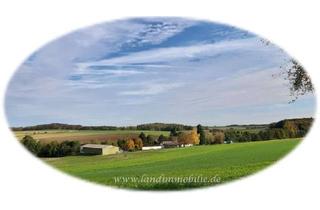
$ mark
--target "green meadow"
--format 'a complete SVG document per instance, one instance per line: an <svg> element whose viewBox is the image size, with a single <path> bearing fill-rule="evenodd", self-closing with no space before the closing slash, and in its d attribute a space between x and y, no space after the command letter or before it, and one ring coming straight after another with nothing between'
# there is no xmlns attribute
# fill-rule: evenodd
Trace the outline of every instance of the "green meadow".
<svg viewBox="0 0 320 210"><path fill-rule="evenodd" d="M205 186L210 186L219 184L234 180L254 173L272 164L289 152L302 140L298 139L284 139L282 140L276 140L242 143L216 145L196 146L185 148L175 148L150 151L126 152L120 154L105 156L72 156L57 158L44 158L43 160L54 167L71 175L94 182L115 187L136 189L153 190L175 190Z"/></svg>

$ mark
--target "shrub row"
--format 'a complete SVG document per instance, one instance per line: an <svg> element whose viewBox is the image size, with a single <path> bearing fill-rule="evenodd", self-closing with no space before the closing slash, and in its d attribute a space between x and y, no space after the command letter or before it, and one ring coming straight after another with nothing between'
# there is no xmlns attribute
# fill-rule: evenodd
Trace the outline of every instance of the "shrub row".
<svg viewBox="0 0 320 210"><path fill-rule="evenodd" d="M59 143L55 141L45 144L38 141L32 138L31 136L27 135L22 139L22 143L30 152L39 157L60 157L72 155L78 155L80 152L80 143L77 141L64 141L60 143Z"/></svg>

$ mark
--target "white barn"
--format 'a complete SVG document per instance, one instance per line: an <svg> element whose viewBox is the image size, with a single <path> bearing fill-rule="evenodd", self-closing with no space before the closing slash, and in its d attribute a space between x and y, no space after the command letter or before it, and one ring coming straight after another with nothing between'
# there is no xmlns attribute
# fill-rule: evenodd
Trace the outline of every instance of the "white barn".
<svg viewBox="0 0 320 210"><path fill-rule="evenodd" d="M145 146L141 148L143 149L141 150L154 150L160 149L164 148L161 146Z"/></svg>
<svg viewBox="0 0 320 210"><path fill-rule="evenodd" d="M80 153L86 155L107 155L119 153L119 147L110 145L91 144L90 144L86 144L80 147Z"/></svg>

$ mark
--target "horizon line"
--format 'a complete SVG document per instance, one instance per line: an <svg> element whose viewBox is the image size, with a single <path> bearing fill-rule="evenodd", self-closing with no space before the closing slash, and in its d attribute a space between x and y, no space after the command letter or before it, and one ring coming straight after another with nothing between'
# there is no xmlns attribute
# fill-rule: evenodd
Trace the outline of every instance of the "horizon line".
<svg viewBox="0 0 320 210"><path fill-rule="evenodd" d="M37 126L42 125L58 124L73 125L87 126L94 127L106 126L113 127L118 127L116 128L125 127L132 127L140 125L151 124L157 124L155 123L164 124L177 124L186 126L190 126L194 127L200 124L200 125L208 127L221 127L235 125L265 125L278 122L284 120L303 119L313 119L315 118L311 116L307 117L303 117L289 118L281 119L279 120L266 123L235 123L220 125L210 125L198 123L199 124L190 124L171 122L153 122L143 123L132 125L107 125L105 124L101 125L97 125L79 124L65 123L59 122L45 123L41 123L32 125L18 126L10 126L10 128L20 128Z"/></svg>

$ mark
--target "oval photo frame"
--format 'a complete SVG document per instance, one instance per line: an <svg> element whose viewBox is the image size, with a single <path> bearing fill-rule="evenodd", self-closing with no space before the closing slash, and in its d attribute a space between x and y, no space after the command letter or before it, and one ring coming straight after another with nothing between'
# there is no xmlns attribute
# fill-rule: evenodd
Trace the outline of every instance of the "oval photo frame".
<svg viewBox="0 0 320 210"><path fill-rule="evenodd" d="M168 17L132 18L103 23L75 31L50 42L35 52L19 67L8 85L5 106L6 115L10 127L21 144L35 156L57 169L73 176L107 186L144 190L177 190L211 186L235 180L255 173L275 163L299 144L308 132L312 124L316 103L313 86L310 78L301 64L276 45L250 32L228 25L207 21Z"/></svg>

